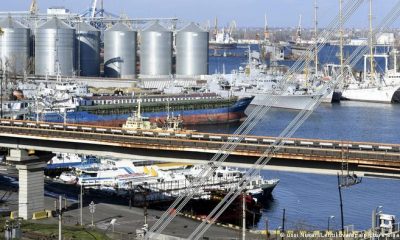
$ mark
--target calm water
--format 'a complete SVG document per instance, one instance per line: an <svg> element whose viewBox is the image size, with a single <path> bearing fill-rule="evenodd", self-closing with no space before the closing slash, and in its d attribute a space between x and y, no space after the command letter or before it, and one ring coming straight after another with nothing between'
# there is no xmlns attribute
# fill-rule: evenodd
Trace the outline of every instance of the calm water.
<svg viewBox="0 0 400 240"><path fill-rule="evenodd" d="M260 229L265 228L265 217L270 220L270 229L281 227L282 209L286 208L286 228L293 228L301 226L312 229L326 229L329 215L336 216L331 222L331 227L338 229L340 225L340 210L336 176L300 173L295 173L275 171L262 171L265 177L278 177L281 181L273 193L274 199L266 208L260 221L256 227ZM343 102L339 104L324 104L319 107L295 134L294 137L378 142L395 143L400 143L400 105L392 105L350 102ZM384 213L395 214L400 220L400 180L393 180L364 178L361 184L343 190L344 210L345 225L354 224L355 229L368 229L371 225L371 211L378 206L383 206ZM295 111L273 109L256 125L251 134L265 136L277 136L295 116L299 112ZM224 64L227 73L236 68L247 59L243 58L210 58L210 74L217 69L221 72ZM195 126L198 131L225 133L233 133L239 125L234 123L229 125L205 126ZM320 57L325 62L335 62L335 47L326 47Z"/></svg>
<svg viewBox="0 0 400 240"><path fill-rule="evenodd" d="M265 228L265 218L269 217L271 228L276 228L281 225L282 209L286 208L288 227L305 226L309 228L323 229L327 227L327 220L329 216L334 215L333 227L340 227L340 216L339 201L336 176L274 171L264 171L263 176L268 177L278 177L281 181L273 193L274 199L264 212L263 216L257 227L261 229ZM343 102L339 104L324 104L319 107L296 133L295 137L347 140L369 141L393 143L399 143L400 138L399 134L400 130L400 105L373 104L350 102ZM383 206L384 212L400 216L400 180L392 180L364 178L361 184L343 190L345 225L354 224L356 229L365 229L371 226L371 212L377 206ZM277 136L295 116L296 111L272 109L265 117L253 130L251 134L266 136ZM196 130L223 133L233 133L239 124L226 126L198 126Z"/></svg>

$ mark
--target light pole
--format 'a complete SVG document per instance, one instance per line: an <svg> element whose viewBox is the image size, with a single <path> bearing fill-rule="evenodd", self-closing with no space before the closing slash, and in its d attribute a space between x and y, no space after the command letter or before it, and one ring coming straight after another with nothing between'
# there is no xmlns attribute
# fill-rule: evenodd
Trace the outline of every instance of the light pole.
<svg viewBox="0 0 400 240"><path fill-rule="evenodd" d="M59 211L58 209L59 213L58 215L59 225L59 232L58 236L59 234L58 239L61 240L62 240L62 197L60 194L59 199Z"/></svg>
<svg viewBox="0 0 400 240"><path fill-rule="evenodd" d="M341 235L342 240L344 240L344 224L343 207L342 194L341 190L342 186L340 182L340 178L338 173L337 177L338 181L338 187L340 203L341 219L341 231L342 237Z"/></svg>
<svg viewBox="0 0 400 240"><path fill-rule="evenodd" d="M328 221L327 230L329 233L330 229L330 222L332 218L332 220L336 217L332 215L333 216L328 217Z"/></svg>
<svg viewBox="0 0 400 240"><path fill-rule="evenodd" d="M79 198L80 206L80 226L83 226L83 182L81 182L80 187L80 193L79 197L80 199Z"/></svg>

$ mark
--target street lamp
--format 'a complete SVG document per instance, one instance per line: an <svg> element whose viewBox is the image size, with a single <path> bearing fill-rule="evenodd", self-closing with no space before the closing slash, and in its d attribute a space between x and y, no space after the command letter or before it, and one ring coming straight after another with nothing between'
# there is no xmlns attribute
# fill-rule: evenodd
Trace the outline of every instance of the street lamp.
<svg viewBox="0 0 400 240"><path fill-rule="evenodd" d="M330 229L330 222L331 218L332 220L336 217L332 215L333 216L328 217L328 221L327 230L329 233Z"/></svg>

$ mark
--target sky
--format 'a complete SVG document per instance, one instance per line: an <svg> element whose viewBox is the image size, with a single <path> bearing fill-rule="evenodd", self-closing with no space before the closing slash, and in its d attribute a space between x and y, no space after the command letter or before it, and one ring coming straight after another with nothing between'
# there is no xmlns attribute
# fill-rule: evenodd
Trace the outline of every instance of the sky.
<svg viewBox="0 0 400 240"><path fill-rule="evenodd" d="M297 27L300 13L302 16L302 27L309 27L313 26L314 8L313 10L314 0L104 0L104 5L106 10L117 15L125 14L132 18L151 17L177 17L182 20L187 21L193 21L201 24L205 24L209 21L213 24L215 16L218 20L221 26L228 25L232 20L236 21L238 26L245 27L264 27L264 14L267 14L268 23L270 27ZM55 6L64 6L74 12L81 13L91 5L92 0L37 0L41 12L45 12L48 7ZM317 0L319 7L319 23L321 27L326 26L330 21L334 14L338 14L338 4L339 0ZM345 26L349 28L366 28L368 25L368 0L365 0L365 2L349 21ZM391 10L398 0L373 0L374 12L374 20L376 24ZM31 0L2 0L0 11L23 11L28 9L30 4ZM400 26L398 20L394 26ZM345 2L355 0L345 0Z"/></svg>

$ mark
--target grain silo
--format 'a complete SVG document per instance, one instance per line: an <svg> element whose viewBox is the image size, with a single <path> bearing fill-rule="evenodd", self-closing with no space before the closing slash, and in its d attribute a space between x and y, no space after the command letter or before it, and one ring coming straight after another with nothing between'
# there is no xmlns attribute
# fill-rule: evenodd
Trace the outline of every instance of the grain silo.
<svg viewBox="0 0 400 240"><path fill-rule="evenodd" d="M35 71L36 75L56 75L59 69L61 75L70 76L74 73L75 67L74 57L75 51L74 44L75 46L75 30L60 19L54 17L50 20L37 28L35 39Z"/></svg>
<svg viewBox="0 0 400 240"><path fill-rule="evenodd" d="M131 29L123 23L117 23L112 27L105 31L104 40L104 72L106 77L135 78L136 74L136 54L137 32Z"/></svg>
<svg viewBox="0 0 400 240"><path fill-rule="evenodd" d="M193 22L176 33L176 75L187 76L205 75L208 74L208 53L209 33L205 31L195 24Z"/></svg>
<svg viewBox="0 0 400 240"><path fill-rule="evenodd" d="M168 30L159 24L155 23L141 32L140 57L140 71L141 77L156 77L170 75L172 71L172 32Z"/></svg>
<svg viewBox="0 0 400 240"><path fill-rule="evenodd" d="M78 75L83 76L90 76L95 77L100 75L100 31L92 26L84 22L76 24L76 40L77 38L76 47L76 57L77 55L76 66L78 71Z"/></svg>
<svg viewBox="0 0 400 240"><path fill-rule="evenodd" d="M7 67L12 73L21 74L25 71L30 72L28 68L30 60L30 29L24 26L10 17L7 17L0 22L0 27L3 32L0 36L0 53L1 63L3 67Z"/></svg>

